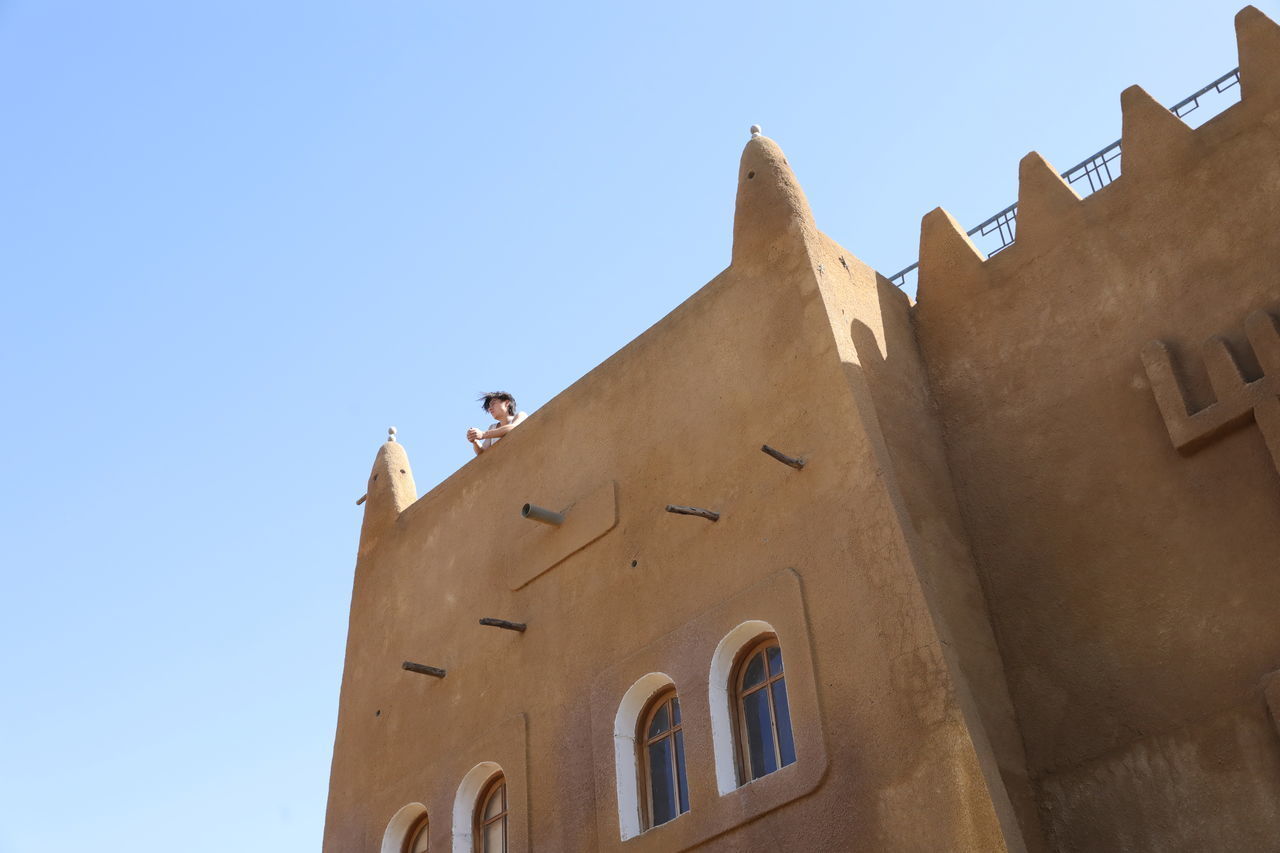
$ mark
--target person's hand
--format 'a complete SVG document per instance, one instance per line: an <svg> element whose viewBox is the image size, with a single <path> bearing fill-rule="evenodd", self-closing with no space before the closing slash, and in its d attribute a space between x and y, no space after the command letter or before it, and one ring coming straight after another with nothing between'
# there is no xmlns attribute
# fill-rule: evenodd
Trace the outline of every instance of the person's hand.
<svg viewBox="0 0 1280 853"><path fill-rule="evenodd" d="M473 427L468 430L467 435L469 441L476 442L482 439L484 431L478 428Z"/></svg>

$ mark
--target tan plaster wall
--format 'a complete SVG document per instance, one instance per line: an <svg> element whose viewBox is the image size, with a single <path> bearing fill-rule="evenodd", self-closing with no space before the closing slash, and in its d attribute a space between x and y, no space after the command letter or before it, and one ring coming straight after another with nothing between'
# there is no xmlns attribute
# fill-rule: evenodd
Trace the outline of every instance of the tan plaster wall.
<svg viewBox="0 0 1280 853"><path fill-rule="evenodd" d="M802 618L812 674L792 673L799 696L812 689L813 703L796 702L802 762L725 797L717 796L709 745L692 722L686 745L692 812L623 846L634 849L1021 850L1015 825L1009 844L983 766L993 763L984 735L972 732L903 531L900 501L886 485L885 460L864 425L868 410L855 405L808 247L819 237L785 159L772 143L759 138L748 145L741 167L733 265L677 310L543 408L509 437L398 515L363 551L357 569L326 830L326 851L374 850L388 820L406 802L421 802L430 809L433 849L448 850L449 808L462 771L500 748L477 746L517 714L527 719L527 849L566 851L607 849L617 841L613 804L600 799L598 776L612 774L612 743L593 726L594 688L606 677L624 683L618 662L636 659L635 680L667 659L691 715L705 702L706 675L717 629L696 627L713 612L716 626L763 617L742 592L789 570L802 590ZM560 509L613 481L617 484L618 525L556 565L513 591L512 566L544 551L527 545L528 536L558 536L517 516L524 501ZM374 483L406 476L389 451L379 456L366 513L379 514L399 492L379 492ZM665 513L667 502L706 507L723 513L718 523ZM783 466L760 452L762 442L810 460L802 472ZM526 621L523 636L476 625L484 615ZM400 671L406 658L448 669L442 681ZM788 661L802 658L795 632L779 629Z"/></svg>
<svg viewBox="0 0 1280 853"><path fill-rule="evenodd" d="M1280 665L1280 571L1280 479L1259 429L1251 423L1185 456L1173 450L1139 354L1155 338L1177 351L1197 405L1213 401L1198 347L1210 336L1227 336L1252 379L1260 369L1244 342L1243 321L1251 310L1280 311L1280 115L1276 110L1280 30L1248 9L1240 19L1245 100L1192 133L1137 89L1124 93L1124 175L1105 189L1080 202L1035 154L1022 163L1017 242L982 264L940 211L925 219L917 329L944 428L952 471L981 573L1045 820L1056 850L1253 850L1280 837L1280 741L1262 721L1261 678ZM1244 49L1261 39L1272 45L1264 56Z"/></svg>
<svg viewBox="0 0 1280 853"><path fill-rule="evenodd" d="M428 806L434 850L449 850L454 793L477 762L498 761L511 777L512 850L1233 851L1267 849L1280 834L1279 572L1280 463L1253 421L1180 453L1173 447L1140 355L1153 339L1175 352L1193 407L1216 399L1198 348L1211 335L1227 338L1248 381L1263 371L1242 333L1249 312L1280 309L1280 27L1248 8L1239 18L1244 101L1193 133L1136 87L1123 93L1124 176L1082 203L1037 154L1021 163L1017 243L985 263L943 210L924 218L918 307L819 232L782 151L763 137L749 142L740 165L732 265L682 306L554 400L496 447L417 501L405 449L385 444L373 465L359 551L325 837L328 853L378 849L387 821L407 802ZM716 790L706 678L712 649L735 623L769 620L784 643L800 761L723 797ZM624 843L618 835L610 704L650 671L672 677L684 705L691 813ZM569 513L563 529L541 528L517 515L526 501ZM721 511L719 523L664 513L668 502ZM759 453L762 442L808 460L799 473ZM484 615L529 622L523 636L475 624ZM447 668L442 682L400 671L404 659Z"/></svg>
<svg viewBox="0 0 1280 853"><path fill-rule="evenodd" d="M1277 848L1274 828L1280 818L1280 802L1274 794L1280 787L1280 751L1275 750L1276 728L1261 702L1254 700L1220 711L1183 728L1161 733L1044 778L1042 787L1047 818L1061 850L1158 850L1173 853L1202 853L1206 851L1269 851Z"/></svg>
<svg viewBox="0 0 1280 853"><path fill-rule="evenodd" d="M907 296L831 240L823 238L814 254L819 260L819 278L849 387L877 444L886 485L898 508L904 541L910 551L940 639L940 649L953 674L970 731L990 750L989 786L1000 808L1008 837L1022 836L1027 849L1044 850L1034 798L1027 778L1023 748L1005 681L1004 671L953 488L942 435L934 415L925 366L916 341L911 304Z"/></svg>

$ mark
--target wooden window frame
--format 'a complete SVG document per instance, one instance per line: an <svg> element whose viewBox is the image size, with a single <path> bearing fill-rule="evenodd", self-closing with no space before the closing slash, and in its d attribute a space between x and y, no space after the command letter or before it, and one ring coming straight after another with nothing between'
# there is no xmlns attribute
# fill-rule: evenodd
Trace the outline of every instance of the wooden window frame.
<svg viewBox="0 0 1280 853"><path fill-rule="evenodd" d="M781 657L781 646L776 634L766 634L747 644L737 657L733 670L732 686L735 756L740 787L769 775L764 773L757 777L752 777L751 770L745 708L745 699L747 695L765 690L770 716L770 731L776 766L774 773L783 768L781 748L778 733L778 717L771 685L786 678L785 661L783 671L774 676L770 673L767 650L776 646ZM743 683L748 665L759 654L764 654L765 678L763 682L744 691ZM794 743L794 730L791 737Z"/></svg>
<svg viewBox="0 0 1280 853"><path fill-rule="evenodd" d="M474 853L508 853L508 829L509 804L505 774L497 773L485 783L477 800L472 822L473 846ZM499 821L503 821L502 851L485 851L485 827ZM485 812L491 799L500 793L502 798L501 811L493 817L486 819Z"/></svg>
<svg viewBox="0 0 1280 853"><path fill-rule="evenodd" d="M412 823L409 830L406 834L402 847L402 853L413 853L415 846L424 833L429 833L429 815L425 812ZM430 848L430 844L428 839L428 851Z"/></svg>
<svg viewBox="0 0 1280 853"><path fill-rule="evenodd" d="M667 824L688 812L680 810L680 767L683 757L683 751L677 749L676 733L683 732L683 711L680 723L674 723L674 714L669 713L670 726L668 730L652 738L648 737L649 728L654 718L663 707L668 707L673 700L678 700L678 693L674 686L669 685L648 701L645 711L638 718L636 741L638 782L643 793L638 799L641 807L641 832L655 828L653 820L653 802L652 769L650 765L649 746L669 738L672 742L671 753L673 757L671 782L675 795L676 813Z"/></svg>

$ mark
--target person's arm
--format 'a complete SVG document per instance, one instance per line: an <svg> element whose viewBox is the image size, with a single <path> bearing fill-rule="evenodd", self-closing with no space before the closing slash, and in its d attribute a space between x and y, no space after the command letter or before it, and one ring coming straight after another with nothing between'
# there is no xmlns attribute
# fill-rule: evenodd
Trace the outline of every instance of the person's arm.
<svg viewBox="0 0 1280 853"><path fill-rule="evenodd" d="M479 439L496 439L500 438L508 433L523 421L527 417L527 413L523 412L519 412L511 422L507 424L496 426L480 433Z"/></svg>
<svg viewBox="0 0 1280 853"><path fill-rule="evenodd" d="M480 455L484 450L480 442L475 439L469 439L472 445L475 455Z"/></svg>

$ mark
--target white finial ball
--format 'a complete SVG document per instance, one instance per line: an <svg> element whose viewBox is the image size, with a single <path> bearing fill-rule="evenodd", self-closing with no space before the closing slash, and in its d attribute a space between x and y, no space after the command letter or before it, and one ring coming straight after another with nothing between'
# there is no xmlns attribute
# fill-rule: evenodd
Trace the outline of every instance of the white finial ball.
<svg viewBox="0 0 1280 853"><path fill-rule="evenodd" d="M395 442L396 438L397 431L395 426L390 426L388 429L388 441Z"/></svg>
<svg viewBox="0 0 1280 853"><path fill-rule="evenodd" d="M761 135L762 131L760 125L752 125L750 129L750 133L753 138Z"/></svg>

